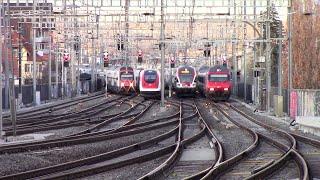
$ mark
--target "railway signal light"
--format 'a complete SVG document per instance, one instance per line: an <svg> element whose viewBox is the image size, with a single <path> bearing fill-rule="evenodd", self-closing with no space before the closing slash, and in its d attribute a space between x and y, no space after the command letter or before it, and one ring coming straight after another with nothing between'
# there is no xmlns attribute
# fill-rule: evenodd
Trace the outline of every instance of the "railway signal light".
<svg viewBox="0 0 320 180"><path fill-rule="evenodd" d="M227 65L226 60L223 60L223 66L226 67L227 67Z"/></svg>
<svg viewBox="0 0 320 180"><path fill-rule="evenodd" d="M138 63L140 63L141 64L143 60L143 55L141 50L139 50L138 53Z"/></svg>
<svg viewBox="0 0 320 180"><path fill-rule="evenodd" d="M170 59L170 64L171 68L174 68L175 66L175 58L172 56Z"/></svg>
<svg viewBox="0 0 320 180"><path fill-rule="evenodd" d="M117 35L119 36L118 39L117 44L117 48L120 52L120 50L124 50L124 43L123 39L121 35Z"/></svg>
<svg viewBox="0 0 320 180"><path fill-rule="evenodd" d="M204 45L205 48L204 53L204 57L210 57L211 52L210 49L211 45L209 43Z"/></svg>
<svg viewBox="0 0 320 180"><path fill-rule="evenodd" d="M104 67L108 67L109 63L109 56L108 52L106 52L103 54L104 66Z"/></svg>
<svg viewBox="0 0 320 180"><path fill-rule="evenodd" d="M117 44L118 50L124 50L124 44L122 42L121 44L119 43Z"/></svg>
<svg viewBox="0 0 320 180"><path fill-rule="evenodd" d="M206 57L210 57L211 51L210 53L210 49L206 49L205 51L204 49L204 56Z"/></svg>
<svg viewBox="0 0 320 180"><path fill-rule="evenodd" d="M166 48L166 47L165 43L160 43L159 46L159 50L163 49L162 48L162 47Z"/></svg>
<svg viewBox="0 0 320 180"><path fill-rule="evenodd" d="M65 52L63 56L64 66L65 67L69 67L70 54L66 52Z"/></svg>

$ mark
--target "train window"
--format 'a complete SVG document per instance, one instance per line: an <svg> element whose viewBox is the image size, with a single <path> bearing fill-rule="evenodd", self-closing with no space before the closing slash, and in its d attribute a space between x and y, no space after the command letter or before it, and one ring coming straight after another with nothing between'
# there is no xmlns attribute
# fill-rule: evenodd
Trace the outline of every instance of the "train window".
<svg viewBox="0 0 320 180"><path fill-rule="evenodd" d="M133 74L125 73L124 73L120 75L120 79L123 80L134 80L133 77L134 79Z"/></svg>
<svg viewBox="0 0 320 180"><path fill-rule="evenodd" d="M210 82L222 82L230 80L228 75L226 74L210 74L208 78Z"/></svg>
<svg viewBox="0 0 320 180"><path fill-rule="evenodd" d="M181 68L178 70L179 74L178 74L180 81L180 83L191 82L193 81L194 77L194 70L192 68L188 68L188 67L186 68Z"/></svg>
<svg viewBox="0 0 320 180"><path fill-rule="evenodd" d="M145 71L144 76L144 80L148 83L153 83L157 78L157 72L155 71Z"/></svg>
<svg viewBox="0 0 320 180"><path fill-rule="evenodd" d="M192 74L181 74L179 75L180 83L191 82L193 81L194 77L194 75Z"/></svg>

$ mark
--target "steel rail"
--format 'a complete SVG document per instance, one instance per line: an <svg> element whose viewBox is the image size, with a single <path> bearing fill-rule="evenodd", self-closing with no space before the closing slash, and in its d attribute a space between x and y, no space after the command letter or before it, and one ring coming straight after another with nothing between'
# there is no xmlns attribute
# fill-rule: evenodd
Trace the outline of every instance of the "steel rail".
<svg viewBox="0 0 320 180"><path fill-rule="evenodd" d="M175 118L178 114L174 114L163 118L159 118L152 121L134 124L120 127L121 128L106 130L107 131L94 132L92 133L66 137L49 140L36 141L32 142L23 143L15 144L0 146L0 153L21 152L25 151L29 149L38 149L50 147L61 146L64 144L68 145L68 140L69 142L76 141L80 143L81 143L81 139L90 138L93 143L95 138L102 138L113 133L118 132L123 132L131 129L143 127L154 124L162 122L163 120L167 120Z"/></svg>
<svg viewBox="0 0 320 180"><path fill-rule="evenodd" d="M19 173L6 176L2 177L0 177L0 179L18 179L33 178L59 172L59 171L63 171L74 168L86 165L89 165L105 161L111 159L113 159L122 155L131 153L138 150L143 149L143 147L149 146L155 144L172 136L178 132L178 126L175 127L175 128L170 131L152 138L148 140L137 143L124 147L108 152L101 154L89 157L84 158L82 159L64 163L51 166L37 169Z"/></svg>
<svg viewBox="0 0 320 180"><path fill-rule="evenodd" d="M105 101L95 105L82 110L78 112L75 112L52 118L39 120L40 119L37 119L27 123L25 123L17 127L25 126L29 126L36 125L40 123L47 123L61 121L66 119L67 118L75 118L79 116L83 116L81 115L91 111L92 110L94 110L94 108L100 107L104 105L110 103L114 103L112 102L117 101L123 97L117 97L117 98ZM101 111L105 109L106 108L110 108L116 104L111 104L110 107L106 107L99 109L97 112L97 110L94 112L92 113L98 113L99 110ZM93 114L87 114L89 115L83 115L85 116L89 116Z"/></svg>
<svg viewBox="0 0 320 180"><path fill-rule="evenodd" d="M147 174L140 178L138 179L141 180L154 179L166 170L175 162L179 155L181 150L182 140L182 105L180 101L180 106L179 111L180 109L179 124L179 129L177 135L177 140L174 151L166 161L156 168Z"/></svg>
<svg viewBox="0 0 320 180"><path fill-rule="evenodd" d="M192 180L196 180L200 179L206 175L212 168L221 164L224 159L223 153L224 154L222 145L218 139L212 131L209 126L198 107L198 106L197 102L194 106L196 110L196 112L199 117L201 121L201 122L206 129L207 133L211 138L214 145L216 149L215 153L216 153L215 157L218 157L212 165L212 166L198 173L191 176L185 178L185 179Z"/></svg>
<svg viewBox="0 0 320 180"><path fill-rule="evenodd" d="M201 178L202 179L210 179L210 177L215 177L222 173L226 171L232 166L244 158L250 153L254 151L258 146L259 142L259 138L258 134L254 131L241 124L234 120L224 111L218 107L216 106L219 111L228 119L237 126L244 129L252 136L253 140L252 144L246 149L242 151L236 155L227 160L222 162L209 170L206 175Z"/></svg>
<svg viewBox="0 0 320 180"><path fill-rule="evenodd" d="M140 102L134 105L131 105L131 108L128 109L120 114L116 116L106 120L96 125L95 126L82 131L81 132L70 135L70 136L79 135L92 132L92 131L101 129L104 126L115 121L117 121L120 116L121 115L125 115L129 113L134 110L134 109L140 105L147 107L148 108L145 108L142 112L145 113L150 107L151 106L154 104L152 102L151 104L147 106L142 103L146 101L144 100ZM141 113L138 115L139 117Z"/></svg>
<svg viewBox="0 0 320 180"><path fill-rule="evenodd" d="M177 123L177 120L170 120L172 121L158 123L158 124L141 127L125 131L118 132L114 133L110 133L105 135L92 136L73 139L69 139L51 142L45 142L36 144L32 144L28 145L20 144L16 146L1 147L0 152L0 154L7 153L13 153L29 151L42 149L45 148L45 149L55 147L60 147L74 145L90 143L104 141L127 136L132 135L146 131L148 131L163 127Z"/></svg>
<svg viewBox="0 0 320 180"><path fill-rule="evenodd" d="M52 109L52 111L59 110L70 106L70 104L73 105L79 103L78 101L83 102L87 101L104 96L104 93L99 92L89 96L80 97L76 99L70 99L66 101L58 103L59 104L52 104L38 107L30 109L31 110L21 111L17 112L17 117L23 117L28 116L41 114L44 112L48 112L48 109ZM8 118L10 117L9 113L8 115L4 115L4 118Z"/></svg>
<svg viewBox="0 0 320 180"><path fill-rule="evenodd" d="M275 162L261 171L249 177L249 179L259 178L260 177L264 177L272 173L273 171L278 169L285 162L289 159L291 154L293 157L299 168L300 172L300 178L304 180L308 180L309 178L309 173L308 166L306 162L296 149L296 141L294 137L290 134L285 131L275 127L266 124L259 121L248 115L242 111L230 104L228 104L231 108L248 119L249 120L265 128L278 133L284 135L288 137L288 139L291 139L292 145L287 151L287 153L280 159Z"/></svg>
<svg viewBox="0 0 320 180"><path fill-rule="evenodd" d="M110 170L126 166L137 163L141 163L150 160L155 159L161 156L168 154L176 149L176 143L169 146L153 152L149 153L136 157L110 164L104 165L100 165L82 170L72 172L58 175L56 176L54 175L49 178L43 178L46 179L70 179L83 177L93 175L99 173L105 172ZM184 145L189 144L195 141L203 136L205 132L205 131L204 127L200 132L193 136L188 139L181 141L181 145L183 146ZM178 128L179 130L179 125Z"/></svg>

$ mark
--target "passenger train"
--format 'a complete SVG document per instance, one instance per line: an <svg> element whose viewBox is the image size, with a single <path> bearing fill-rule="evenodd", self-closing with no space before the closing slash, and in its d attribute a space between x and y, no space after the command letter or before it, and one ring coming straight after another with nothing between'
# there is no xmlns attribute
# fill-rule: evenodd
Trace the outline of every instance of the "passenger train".
<svg viewBox="0 0 320 180"><path fill-rule="evenodd" d="M182 65L177 68L176 73L175 80L173 85L173 89L175 92L177 96L192 95L194 96L196 92L196 70L194 67L187 65Z"/></svg>
<svg viewBox="0 0 320 180"><path fill-rule="evenodd" d="M227 100L230 98L231 92L232 87L230 70L227 67L219 65L215 65L217 66L209 67L202 67L199 69L197 85L198 89L199 92L205 96L214 100Z"/></svg>
<svg viewBox="0 0 320 180"><path fill-rule="evenodd" d="M136 92L136 84L135 79L134 72L132 67L124 66L120 67L112 68L106 70L107 80L107 90L115 93L126 94L131 94Z"/></svg>
<svg viewBox="0 0 320 180"><path fill-rule="evenodd" d="M141 95L149 97L153 96L156 97L160 97L161 85L161 78L160 73L158 70L152 69L144 69L146 70L141 70L139 74L139 90Z"/></svg>

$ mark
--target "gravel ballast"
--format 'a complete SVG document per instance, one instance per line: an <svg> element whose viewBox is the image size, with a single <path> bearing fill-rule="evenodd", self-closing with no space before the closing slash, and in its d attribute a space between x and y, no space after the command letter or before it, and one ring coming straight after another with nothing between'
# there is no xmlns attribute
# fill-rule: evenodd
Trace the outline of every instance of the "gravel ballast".
<svg viewBox="0 0 320 180"><path fill-rule="evenodd" d="M0 175L6 175L29 170L57 164L91 156L107 152L136 143L147 140L155 136L162 134L171 130L175 127L173 126L167 126L169 127L159 128L159 129L137 134L105 141L94 143L79 145L72 146L59 148L55 148L47 150L42 150L34 152L21 153L17 154L8 154L0 155L0 160L1 164L6 164L6 166L0 166Z"/></svg>

